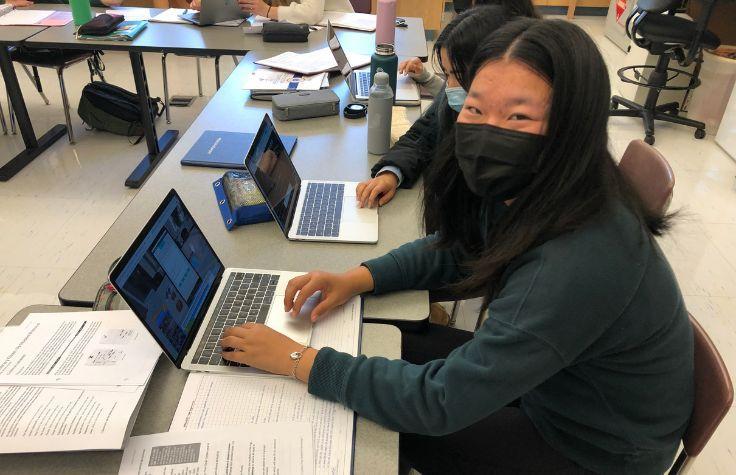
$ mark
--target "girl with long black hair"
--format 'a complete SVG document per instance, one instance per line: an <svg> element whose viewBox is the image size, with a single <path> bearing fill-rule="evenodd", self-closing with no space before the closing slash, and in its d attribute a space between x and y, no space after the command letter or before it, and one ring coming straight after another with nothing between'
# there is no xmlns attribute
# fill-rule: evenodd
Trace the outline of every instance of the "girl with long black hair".
<svg viewBox="0 0 736 475"><path fill-rule="evenodd" d="M607 120L610 89L607 68L594 43L580 28L569 22L522 19L502 27L479 48L468 77L468 97L458 119L453 147L433 165L425 196L425 222L437 232L339 275L316 271L293 279L286 288L285 307L298 313L307 298L321 290L321 301L312 312L313 320L358 293L441 288L484 294L488 318L474 334L432 325L425 334L403 333L402 360L355 357L327 348L305 350L295 373L313 395L345 404L363 416L400 432L401 460L425 473L560 473L662 474L672 462L693 405L693 335L676 278L653 237L665 231L668 218L649 211L623 180L608 150ZM249 325L227 330L222 342L225 358L280 374L290 374L295 367L288 355L302 347L266 326Z"/></svg>
<svg viewBox="0 0 736 475"><path fill-rule="evenodd" d="M383 206L391 200L399 188L411 188L436 155L438 146L447 136L452 134L453 127L465 98L466 91L460 84L461 78L467 76L474 53L485 38L512 18L519 16L538 17L531 0L493 0L486 2L488 6L473 8L462 13L449 22L439 35L433 47L433 56L446 78L445 85L441 87L430 107L392 147L387 154L372 167L372 178L360 183L357 189L357 199L362 207Z"/></svg>

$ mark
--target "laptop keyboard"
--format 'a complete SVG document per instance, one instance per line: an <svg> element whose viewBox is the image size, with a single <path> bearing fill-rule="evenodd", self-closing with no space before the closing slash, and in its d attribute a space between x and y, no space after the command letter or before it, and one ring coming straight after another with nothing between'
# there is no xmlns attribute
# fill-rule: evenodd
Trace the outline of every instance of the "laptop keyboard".
<svg viewBox="0 0 736 475"><path fill-rule="evenodd" d="M344 192L344 184L336 183L308 183L298 228L297 234L301 236L328 237L338 237L339 233Z"/></svg>
<svg viewBox="0 0 736 475"><path fill-rule="evenodd" d="M194 364L232 366L247 366L237 363L229 362L221 357L219 345L224 328L241 325L248 322L257 323L265 323L279 279L279 275L234 272L231 273L198 347L192 362Z"/></svg>
<svg viewBox="0 0 736 475"><path fill-rule="evenodd" d="M368 97L370 93L370 73L367 71L359 71L355 73L357 95L361 97Z"/></svg>

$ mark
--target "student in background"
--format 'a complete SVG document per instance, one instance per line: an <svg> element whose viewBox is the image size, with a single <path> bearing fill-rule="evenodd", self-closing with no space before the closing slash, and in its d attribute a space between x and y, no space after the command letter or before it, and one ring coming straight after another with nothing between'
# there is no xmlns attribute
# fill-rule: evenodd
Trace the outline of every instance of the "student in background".
<svg viewBox="0 0 736 475"><path fill-rule="evenodd" d="M592 39L577 25L559 20L518 19L502 27L480 46L464 86L469 92L454 132L428 174L425 197L425 223L438 231L342 274L315 272L290 280L285 295L285 309L297 315L306 299L321 290L321 301L312 311L313 320L357 294L371 292L378 294L406 289L444 289L484 295L487 318L476 333L433 325L423 334L402 334L402 360L348 355L329 348L307 349L296 367L289 355L303 347L264 325L251 324L225 330L223 357L284 376L295 372L311 394L346 405L360 414L400 433L400 459L422 473L661 474L671 464L691 413L693 402L693 336L684 302L673 272L654 238L667 230L668 217L652 213L624 179L608 149L609 72Z"/></svg>
<svg viewBox="0 0 736 475"><path fill-rule="evenodd" d="M436 86L439 80L440 91L429 108L393 146L390 150L372 169L372 179L360 183L357 189L357 199L361 207L383 206L391 200L399 187L411 188L434 157L439 143L452 129L465 97L465 92L459 82L459 78L466 75L474 52L483 39L521 11L532 11L531 17L538 17L530 0L518 0L510 7L499 5L474 8L455 17L440 34L434 45L433 55L447 79L447 85L437 75L430 82ZM404 63L404 71L409 66Z"/></svg>
<svg viewBox="0 0 736 475"><path fill-rule="evenodd" d="M322 19L325 11L355 12L349 0L272 0L268 1L260 0L239 0L242 11L249 14L254 14L275 20L296 23L305 23L311 25L317 24Z"/></svg>
<svg viewBox="0 0 736 475"><path fill-rule="evenodd" d="M33 1L29 0L5 0L5 2L0 2L15 6L16 7L26 7L31 6L37 3L40 4L68 4L69 0L37 0ZM90 3L92 7L113 7L122 5L124 0L91 0Z"/></svg>

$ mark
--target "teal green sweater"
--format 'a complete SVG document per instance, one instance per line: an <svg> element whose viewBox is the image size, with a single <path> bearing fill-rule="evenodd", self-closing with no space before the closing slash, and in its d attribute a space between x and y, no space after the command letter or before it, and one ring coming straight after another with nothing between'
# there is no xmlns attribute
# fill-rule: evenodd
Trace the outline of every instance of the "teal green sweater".
<svg viewBox="0 0 736 475"><path fill-rule="evenodd" d="M454 350L447 358L420 365L381 358L354 357L325 347L318 352L309 379L309 393L344 404L363 416L400 432L441 435L459 431L521 397L521 406L545 440L558 451L591 471L615 474L662 474L672 461L690 415L693 402L693 348L692 331L677 282L661 250L630 211L618 204L580 229L544 243L517 258L503 275L503 289L490 305L487 320L468 343ZM433 236L412 242L365 264L374 277L376 294L405 289L436 289L461 278L462 253L455 249L436 249Z"/></svg>

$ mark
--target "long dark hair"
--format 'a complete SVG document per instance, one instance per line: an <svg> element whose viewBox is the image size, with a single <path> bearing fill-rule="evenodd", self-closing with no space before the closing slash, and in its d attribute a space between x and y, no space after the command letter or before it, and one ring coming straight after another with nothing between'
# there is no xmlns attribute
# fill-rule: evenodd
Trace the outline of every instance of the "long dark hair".
<svg viewBox="0 0 736 475"><path fill-rule="evenodd" d="M610 89L608 70L592 39L580 28L568 22L557 20L517 19L496 31L478 48L468 75L461 84L468 91L474 77L488 62L504 58L521 61L546 79L552 87L552 94L545 142L540 157L540 167L532 182L489 229L480 229L493 204L474 195L467 187L454 156L454 140L451 136L442 145L425 178L424 203L424 219L427 232L438 232L437 246L462 245L474 258L467 264L470 276L452 289L461 295L485 295L487 304L503 284L500 279L511 261L532 248L560 235L578 228L604 209L615 198L619 199L639 217L651 234L659 235L667 228L667 217L654 215L643 206L638 197L623 180L609 151L607 130Z"/></svg>

